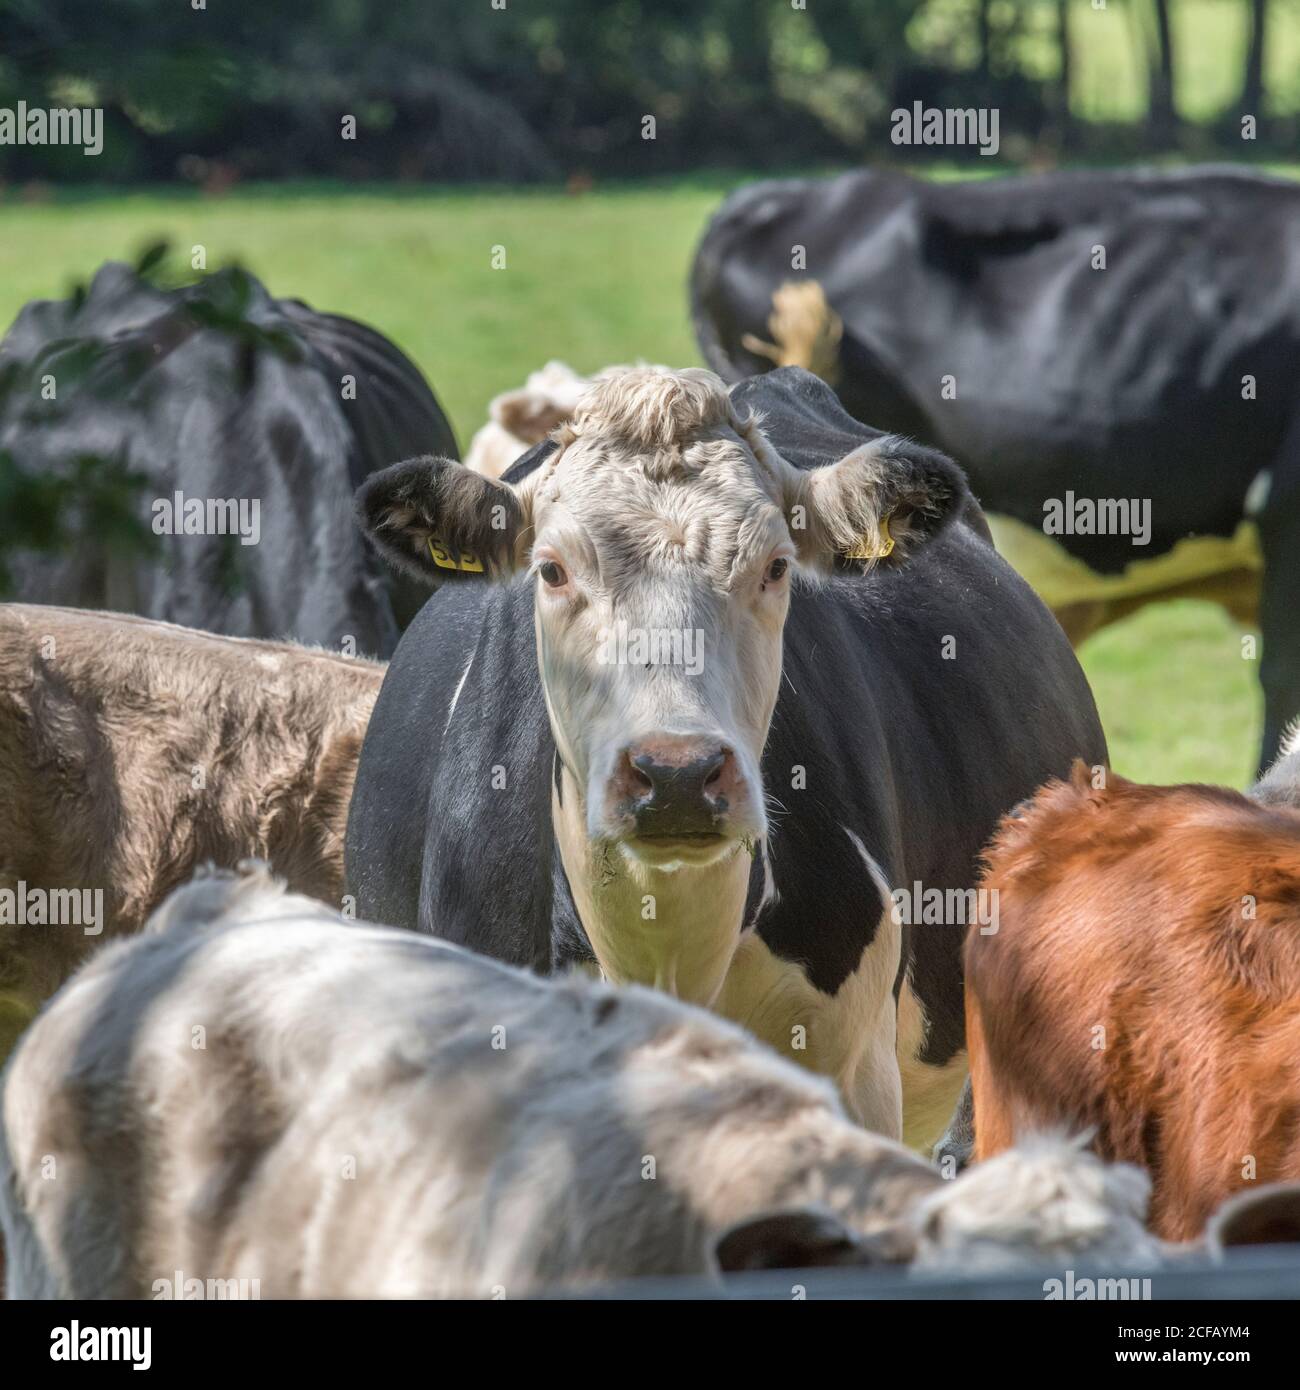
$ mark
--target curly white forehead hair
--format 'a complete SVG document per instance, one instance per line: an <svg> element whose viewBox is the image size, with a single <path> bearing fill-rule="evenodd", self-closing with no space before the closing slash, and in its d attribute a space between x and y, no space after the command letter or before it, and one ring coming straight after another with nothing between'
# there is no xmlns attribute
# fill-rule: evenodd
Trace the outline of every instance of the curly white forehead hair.
<svg viewBox="0 0 1300 1390"><path fill-rule="evenodd" d="M593 430L638 449L652 450L684 446L702 432L742 427L723 382L714 372L698 368L675 370L660 366L611 367L596 377L579 401L567 430L573 439Z"/></svg>
<svg viewBox="0 0 1300 1390"><path fill-rule="evenodd" d="M1165 1246L1145 1228L1150 1185L1147 1173L1130 1164L1106 1163L1084 1147L1088 1136L1073 1138L1047 1133L1027 1137L1012 1148L971 1168L926 1199L916 1210L918 1250L914 1268L932 1270L960 1267L966 1271L1023 1268L1027 1260L1050 1265L1079 1259L1114 1267L1146 1267L1162 1263Z"/></svg>

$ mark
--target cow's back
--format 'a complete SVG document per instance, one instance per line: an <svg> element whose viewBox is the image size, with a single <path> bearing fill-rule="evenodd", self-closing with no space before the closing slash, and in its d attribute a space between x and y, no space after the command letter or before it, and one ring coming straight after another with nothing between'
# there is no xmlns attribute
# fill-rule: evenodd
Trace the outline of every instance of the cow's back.
<svg viewBox="0 0 1300 1390"><path fill-rule="evenodd" d="M384 668L293 645L227 638L124 615L15 604L0 606L0 883L8 893L83 890L102 894L97 930L31 923L4 927L5 986L33 1002L47 997L86 951L116 934L136 932L163 896L206 862L231 867L245 856L266 858L299 890L336 903L342 894L343 832L357 757Z"/></svg>
<svg viewBox="0 0 1300 1390"><path fill-rule="evenodd" d="M415 366L381 335L341 316L317 313L299 302L276 300L250 277L228 271L179 290L158 290L122 265L102 267L83 296L26 305L0 346L0 442L21 472L70 489L75 501L83 459L92 458L101 486L113 479L112 505L136 523L132 534L122 518L81 531L68 548L48 553L20 551L11 562L16 598L128 612L237 636L292 639L387 657L397 640L394 604L405 622L428 591L385 574L367 550L352 520L351 495L363 477L397 458L430 449L456 454L451 427ZM214 534L206 510L224 502L258 510L259 539L247 545L239 534ZM49 375L58 382L58 396L45 401L40 384ZM186 506L206 516L198 529Z"/></svg>
<svg viewBox="0 0 1300 1390"><path fill-rule="evenodd" d="M1222 1198L1247 1182L1300 1177L1300 1149L1293 1120L1300 1093L1300 911L1300 813L1256 806L1235 792L1209 787L1142 787L1114 778L1101 787L1081 768L1070 782L1048 787L1028 809L1004 825L990 853L985 886L999 895L1000 923L996 936L971 935L965 948L977 1156L989 1157L1032 1129L1094 1130L1101 1155L1141 1164L1153 1173L1153 1227L1167 1239L1193 1238Z"/></svg>
<svg viewBox="0 0 1300 1390"><path fill-rule="evenodd" d="M3 1115L14 1181L0 1197L10 1228L26 1230L24 1269L71 1296L144 1296L174 1272L260 1280L261 1297L490 1296L494 1285L521 1294L544 1280L559 1284L642 1275L706 1274L713 1239L735 1220L827 1192L818 1167L847 1179L829 1196L864 1222L898 1219L907 1203L940 1183L928 1165L845 1121L830 1087L756 1047L738 1031L661 995L582 982L541 981L441 943L341 920L255 876L244 883L202 879L173 897L146 936L103 952L55 1001L21 1045L7 1075ZM198 1019L223 1020L222 1047L176 1047ZM41 1155L57 1154L61 1182L40 1182ZM663 1182L642 1180L645 1153L655 1153Z"/></svg>
<svg viewBox="0 0 1300 1390"><path fill-rule="evenodd" d="M771 365L743 342L747 334L766 340L772 295L785 280L806 276L817 281L844 326L836 388L851 414L943 449L965 466L984 507L1041 526L1043 500L1105 482L1104 496L1157 497L1152 554L1172 546L1189 531L1231 536L1252 478L1271 461L1295 412L1292 385L1300 355L1300 191L1287 181L1209 168L1183 173L1076 173L968 183L934 183L867 171L828 180L788 181L744 189L725 204L702 241L691 280L696 329L707 361L731 380ZM1127 538L1088 537L1089 562L1106 571L1134 559ZM1214 469L1198 469L1196 487L1179 486L1193 460L1213 458ZM791 247L804 246L807 271L790 272Z"/></svg>

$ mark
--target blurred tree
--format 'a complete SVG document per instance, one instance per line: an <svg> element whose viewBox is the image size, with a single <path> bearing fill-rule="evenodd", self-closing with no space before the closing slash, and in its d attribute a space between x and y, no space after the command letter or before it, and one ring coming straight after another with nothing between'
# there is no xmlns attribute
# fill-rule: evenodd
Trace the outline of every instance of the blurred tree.
<svg viewBox="0 0 1300 1390"><path fill-rule="evenodd" d="M1264 86L1265 59L1267 35L1268 0L1250 0L1251 30L1246 59L1242 99L1243 111L1256 116L1262 123L1265 94Z"/></svg>
<svg viewBox="0 0 1300 1390"><path fill-rule="evenodd" d="M1148 121L1156 140L1162 143L1170 138L1178 121L1174 101L1174 49L1168 0L1153 0L1156 28L1156 50L1151 63L1151 76Z"/></svg>
<svg viewBox="0 0 1300 1390"><path fill-rule="evenodd" d="M977 0L977 27L979 59L978 71L981 78L986 79L990 76L991 70L992 29L990 16L993 0Z"/></svg>
<svg viewBox="0 0 1300 1390"><path fill-rule="evenodd" d="M1072 117L1071 110L1073 67L1073 52L1070 22L1070 0L1055 0L1056 34L1059 59L1059 73L1055 105L1053 134L1057 144L1063 147L1069 145L1072 133Z"/></svg>
<svg viewBox="0 0 1300 1390"><path fill-rule="evenodd" d="M74 149L0 146L0 172L7 180L191 180L215 190L240 177L325 176L359 178L522 180L576 172L633 174L721 164L758 168L826 162L867 154L866 127L900 101L999 105L1004 132L1034 139L1064 122L1076 73L1064 0L811 0L798 11L789 0L515 0L500 9L484 0L281 0L270 6L211 0L200 11L184 0L0 0L0 105L90 105L104 109L104 150L95 160ZM1175 132L1175 48L1171 0L1129 0L1123 10L1149 78L1149 131L1164 142ZM1249 6L1254 24L1243 76L1247 106L1263 102L1267 0L1232 0ZM1076 43L1106 31L1076 18ZM643 139L642 118L654 115L655 139ZM346 116L355 117L355 139L344 136Z"/></svg>

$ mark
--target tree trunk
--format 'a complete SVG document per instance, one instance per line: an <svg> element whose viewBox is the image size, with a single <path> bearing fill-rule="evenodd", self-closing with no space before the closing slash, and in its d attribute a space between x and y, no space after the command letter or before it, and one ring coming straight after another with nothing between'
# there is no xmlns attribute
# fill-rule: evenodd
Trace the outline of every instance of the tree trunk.
<svg viewBox="0 0 1300 1390"><path fill-rule="evenodd" d="M1153 133L1159 138L1166 138L1173 132L1176 122L1173 94L1174 61L1169 6L1169 0L1154 0L1157 31L1158 61L1152 66L1149 120Z"/></svg>
<svg viewBox="0 0 1300 1390"><path fill-rule="evenodd" d="M1058 122L1063 139L1067 137L1071 122L1070 106L1071 100L1073 58L1069 25L1069 0L1057 0L1058 39L1060 56L1060 73L1058 99Z"/></svg>
<svg viewBox="0 0 1300 1390"><path fill-rule="evenodd" d="M992 30L990 20L990 11L992 0L978 0L977 23L977 31L979 52L978 73L981 78L988 78L991 70L991 56Z"/></svg>
<svg viewBox="0 0 1300 1390"><path fill-rule="evenodd" d="M1266 48L1266 32L1268 0L1251 0L1252 31L1247 53L1242 103L1243 113L1254 115L1259 121L1262 117L1265 94L1264 87L1264 63Z"/></svg>

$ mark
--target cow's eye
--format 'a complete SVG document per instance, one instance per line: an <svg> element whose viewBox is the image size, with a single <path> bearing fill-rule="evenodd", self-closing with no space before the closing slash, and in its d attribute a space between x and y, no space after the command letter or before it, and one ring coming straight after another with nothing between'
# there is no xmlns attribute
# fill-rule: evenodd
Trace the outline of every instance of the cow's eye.
<svg viewBox="0 0 1300 1390"><path fill-rule="evenodd" d="M770 562L765 575L765 582L772 583L778 583L785 575L789 566L789 560L783 557L778 557Z"/></svg>
<svg viewBox="0 0 1300 1390"><path fill-rule="evenodd" d="M554 588L562 587L567 581L567 574L561 565L552 560L545 560L539 566L539 572L545 584Z"/></svg>

